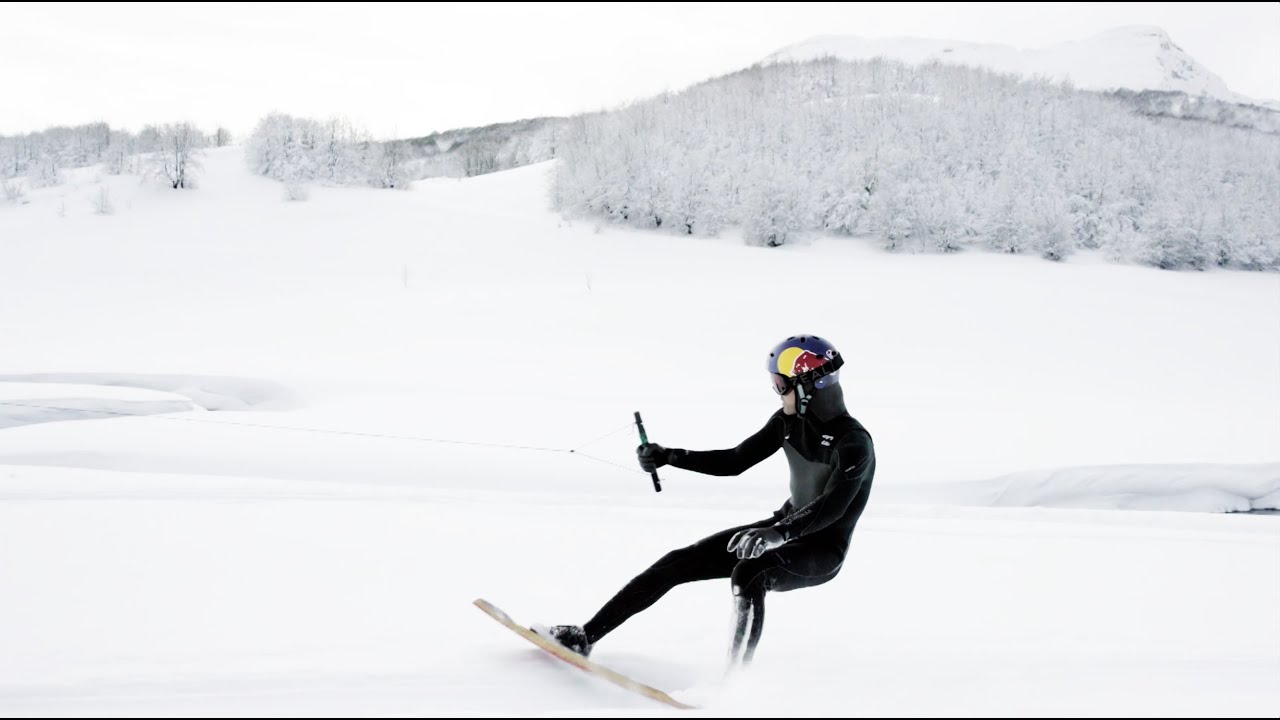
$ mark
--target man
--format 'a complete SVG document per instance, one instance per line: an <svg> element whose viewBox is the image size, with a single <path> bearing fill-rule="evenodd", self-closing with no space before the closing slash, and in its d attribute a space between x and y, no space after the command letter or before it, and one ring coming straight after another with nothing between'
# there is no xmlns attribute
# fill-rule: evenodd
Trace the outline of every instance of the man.
<svg viewBox="0 0 1280 720"><path fill-rule="evenodd" d="M793 336L772 348L767 363L774 389L781 396L782 408L773 414L763 428L734 449L702 452L666 448L650 442L637 448L641 468L649 473L665 465L711 475L738 475L783 448L790 466L790 499L768 519L723 531L666 555L624 587L583 626L563 625L550 628L548 634L565 646L586 656L602 637L654 603L677 584L730 577L738 616L730 659L751 662L763 628L765 595L769 591L786 591L822 584L834 578L841 568L854 527L867 502L875 469L873 442L867 431L845 408L838 372L844 360L829 342L813 335Z"/></svg>

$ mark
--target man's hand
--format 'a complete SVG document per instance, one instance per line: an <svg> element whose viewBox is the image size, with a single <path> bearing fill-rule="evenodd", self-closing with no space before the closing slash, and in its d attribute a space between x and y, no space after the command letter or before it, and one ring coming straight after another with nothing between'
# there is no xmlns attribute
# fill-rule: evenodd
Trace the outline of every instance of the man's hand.
<svg viewBox="0 0 1280 720"><path fill-rule="evenodd" d="M738 559L752 559L760 557L764 552L774 549L783 545L786 541L781 532L770 527L765 528L756 528L740 531L733 536L728 545L727 550L732 553L736 552Z"/></svg>
<svg viewBox="0 0 1280 720"><path fill-rule="evenodd" d="M637 454L641 468L646 472L651 473L668 464L670 460L671 451L663 446L653 443L646 443L637 447Z"/></svg>

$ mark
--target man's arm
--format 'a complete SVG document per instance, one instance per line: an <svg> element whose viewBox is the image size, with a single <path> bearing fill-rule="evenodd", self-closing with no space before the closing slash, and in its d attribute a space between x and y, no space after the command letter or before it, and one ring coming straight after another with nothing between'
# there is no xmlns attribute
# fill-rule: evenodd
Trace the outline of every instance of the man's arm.
<svg viewBox="0 0 1280 720"><path fill-rule="evenodd" d="M774 454L782 445L785 435L785 414L780 410L771 416L765 426L734 448L725 450L705 451L693 451L672 449L668 464L678 468L715 476L736 476Z"/></svg>

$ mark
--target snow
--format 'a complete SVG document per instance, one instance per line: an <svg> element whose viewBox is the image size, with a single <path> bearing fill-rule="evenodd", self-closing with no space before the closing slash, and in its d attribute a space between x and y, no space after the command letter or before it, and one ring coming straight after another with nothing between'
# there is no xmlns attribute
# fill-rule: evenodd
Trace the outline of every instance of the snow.
<svg viewBox="0 0 1280 720"><path fill-rule="evenodd" d="M307 202L283 202L279 185L248 174L238 147L209 152L198 191L178 192L109 177L115 215L92 214L98 178L87 171L0 212L0 402L72 408L53 419L2 403L0 407L0 715L628 715L671 712L549 659L469 604L483 596L525 624L583 622L625 582L668 550L771 512L787 492L781 453L739 478L709 478L664 467L661 495L634 465L631 413L640 409L653 441L697 450L731 446L759 427L776 407L759 354L787 334L818 331L843 350L848 405L875 437L880 470L842 575L817 589L773 595L757 663L742 675L723 677L731 613L727 582L682 586L599 644L593 659L721 715L1275 715L1280 709L1280 526L1275 517L1211 511L1275 506L1280 407L1280 277L1253 272L1174 273L1076 258L1062 264L982 253L899 257L857 240L824 239L779 249L746 248L736 237L696 240L565 222L546 209L546 164L472 179L420 181L412 192L314 188Z"/></svg>
<svg viewBox="0 0 1280 720"><path fill-rule="evenodd" d="M981 506L1085 508L1203 512L1246 512L1252 510L1280 510L1280 463L1254 464L1203 464L1103 466L1023 471L994 479L971 482L901 486L889 490L895 502L929 501Z"/></svg>
<svg viewBox="0 0 1280 720"><path fill-rule="evenodd" d="M1230 91L1224 81L1175 44L1163 29L1153 26L1138 25L1114 28L1083 40L1061 43L1042 48L1021 48L1005 45L907 37L874 38L840 35L818 36L787 47L769 56L770 60L806 60L827 56L850 60L866 60L879 57L915 64L932 61L973 66L1026 77L1040 76L1059 81L1069 79L1079 88L1097 90L1113 89L1179 91L1194 96L1206 95L1228 102L1258 104L1277 109L1280 105L1276 100L1257 100Z"/></svg>

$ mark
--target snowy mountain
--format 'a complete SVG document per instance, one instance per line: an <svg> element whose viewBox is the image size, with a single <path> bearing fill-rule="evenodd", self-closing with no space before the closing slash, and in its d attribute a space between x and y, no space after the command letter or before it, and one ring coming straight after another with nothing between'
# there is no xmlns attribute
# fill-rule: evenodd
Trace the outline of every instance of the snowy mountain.
<svg viewBox="0 0 1280 720"><path fill-rule="evenodd" d="M1275 214L1280 135L1247 125L1249 113L1280 118L1280 113L1171 91L1097 93L966 65L909 63L881 58L852 61L830 58L760 65L685 90L570 124L559 140L555 202L567 215L686 235L716 235L725 227L743 228L745 241L775 247L821 233L873 238L888 250L947 253L979 247L1003 253L1034 253L1054 261L1081 249L1103 249L1108 256L1168 269L1226 267L1256 270L1280 268L1280 216Z"/></svg>
<svg viewBox="0 0 1280 720"><path fill-rule="evenodd" d="M818 36L784 48L769 56L767 60L807 60L828 56L851 60L861 60L882 57L910 63L938 62L975 66L1026 77L1038 75L1060 80L1070 79L1077 87L1094 90L1175 91L1194 96L1205 95L1228 102L1261 105L1280 111L1280 101L1253 99L1231 91L1223 80L1174 43L1165 31L1156 26L1127 26L1113 29L1084 40L1062 43L1039 49L1020 49L1013 46L906 37L890 38L869 38L841 35Z"/></svg>

